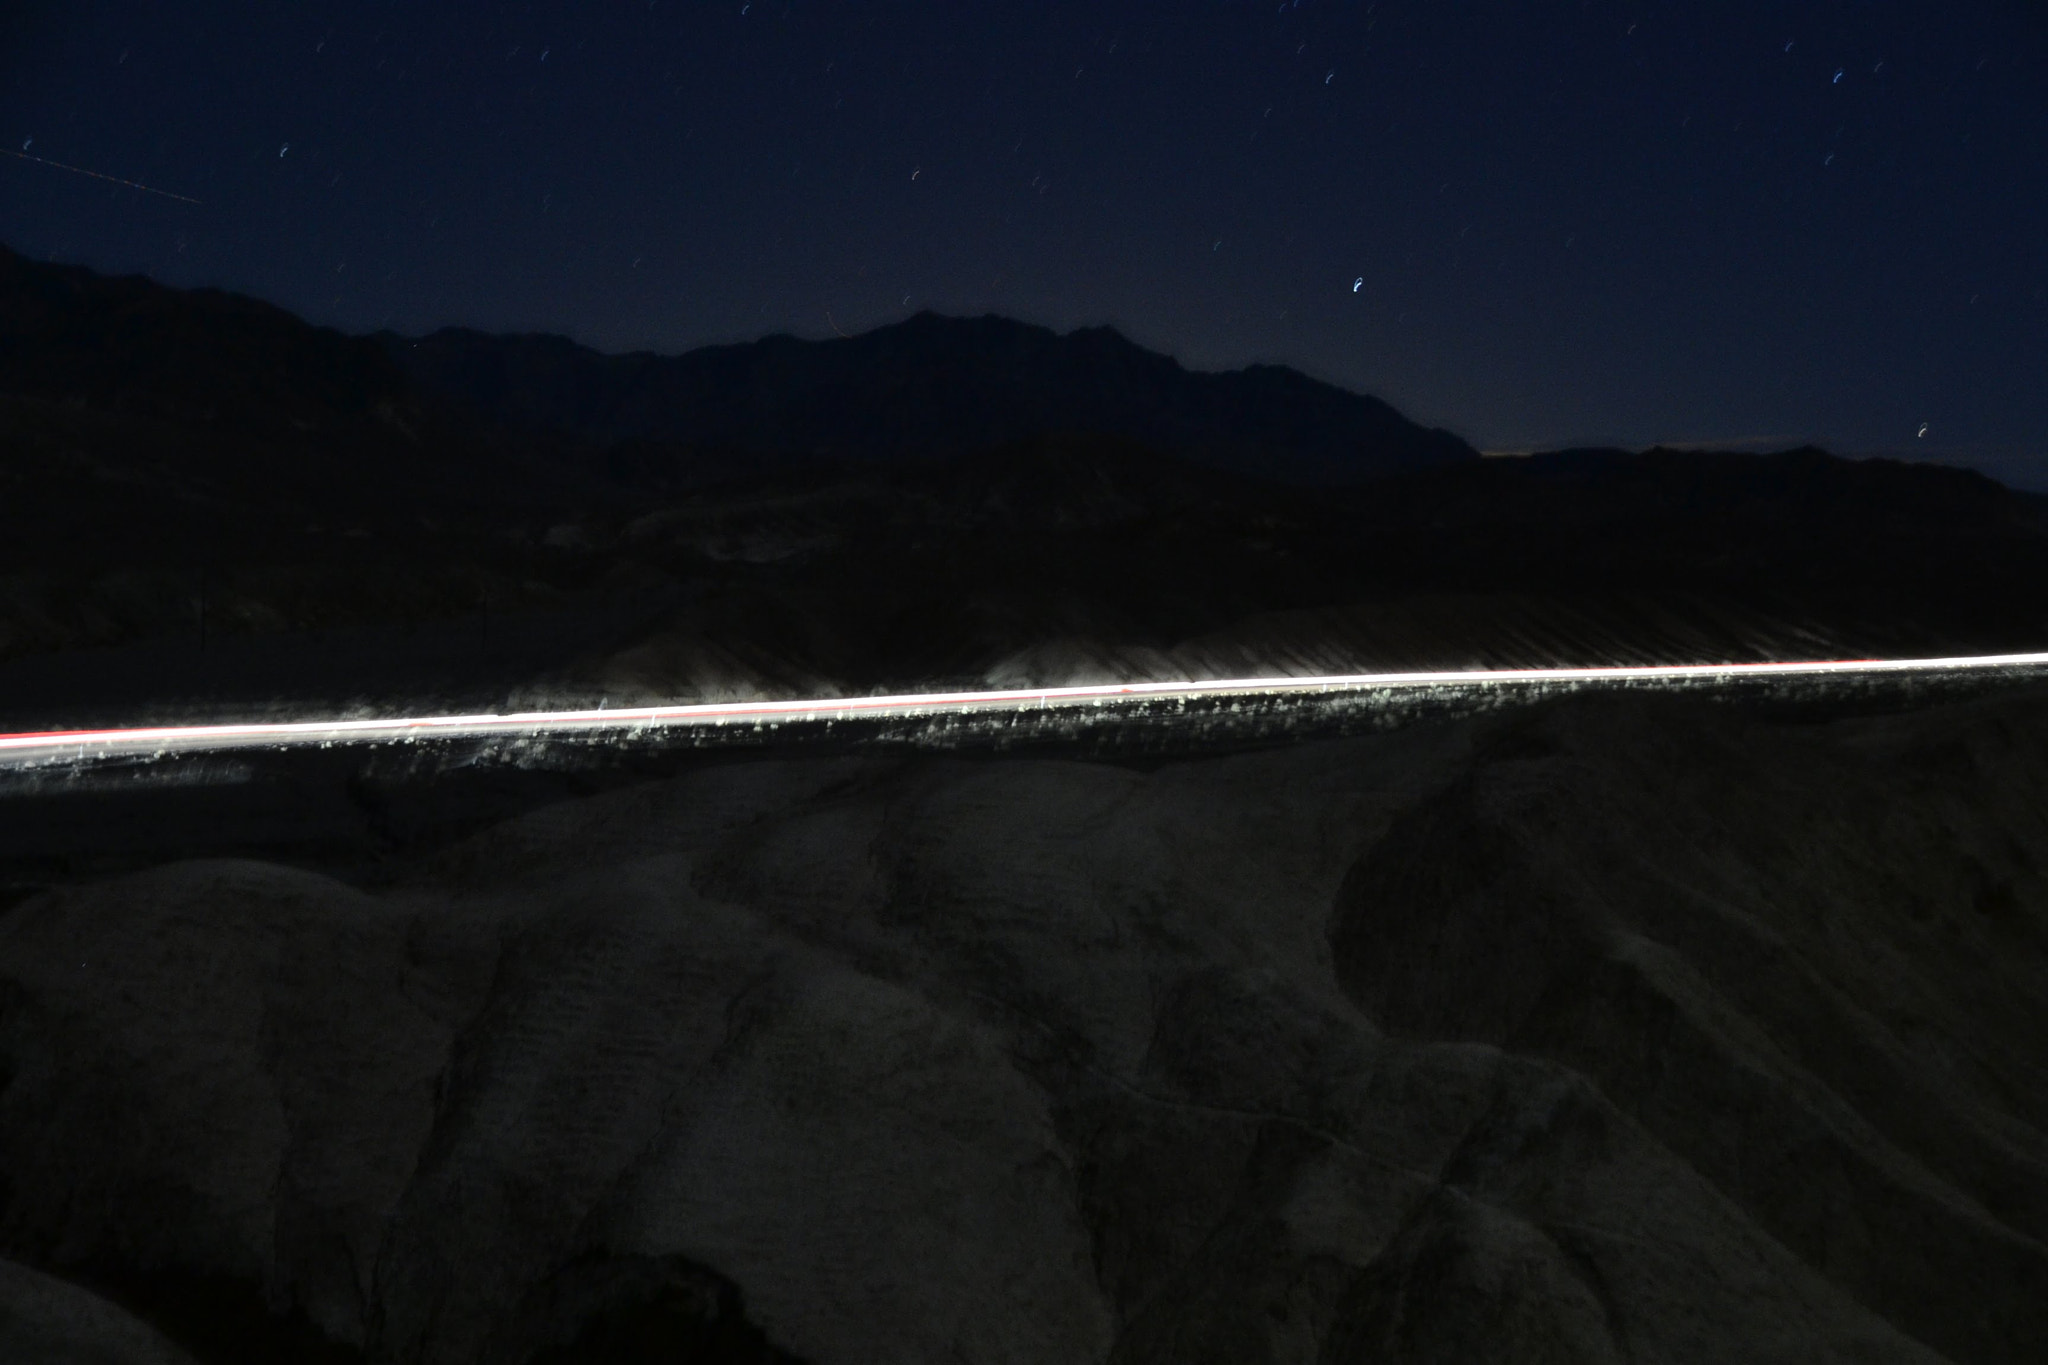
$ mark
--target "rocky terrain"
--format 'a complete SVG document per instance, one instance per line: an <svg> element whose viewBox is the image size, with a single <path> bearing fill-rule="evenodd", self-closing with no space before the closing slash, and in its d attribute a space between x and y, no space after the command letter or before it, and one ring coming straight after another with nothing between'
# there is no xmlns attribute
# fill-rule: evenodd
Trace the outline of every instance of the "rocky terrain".
<svg viewBox="0 0 2048 1365"><path fill-rule="evenodd" d="M776 750L613 754L609 766L377 764L340 749L117 766L0 783L0 1359L44 1365L695 1362L2032 1361L2048 1324L2048 693L1997 679L1975 694L1752 701L1599 692L1355 733L1154 728L1143 751L1048 740L1029 752L788 741ZM1197 376L1108 334L930 317L839 343L773 340L676 357L598 356L557 338L345 338L253 301L0 257L0 729L266 712L395 711L1412 668L1996 652L2048 642L2048 503L1968 472L1795 451L1763 456L1585 450L1493 461L1376 403L1274 368Z"/></svg>
<svg viewBox="0 0 2048 1365"><path fill-rule="evenodd" d="M467 837L391 848L371 862L201 856L53 886L0 915L0 1331L74 1343L37 1359L200 1361L1100 1361L1657 1360L2026 1361L2048 1333L2048 697L2019 693L1903 714L1794 722L1696 700L1594 696L1386 734L1157 765L941 755L707 759L677 776L543 805Z"/></svg>

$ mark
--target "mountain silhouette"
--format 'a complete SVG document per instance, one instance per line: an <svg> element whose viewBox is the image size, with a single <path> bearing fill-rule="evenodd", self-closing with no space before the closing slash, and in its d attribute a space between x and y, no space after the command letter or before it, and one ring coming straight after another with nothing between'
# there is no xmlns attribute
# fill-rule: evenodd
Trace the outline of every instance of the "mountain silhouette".
<svg viewBox="0 0 2048 1365"><path fill-rule="evenodd" d="M941 458L1055 434L1117 436L1194 461L1290 482L1341 483L1476 459L1478 453L1450 432L1420 427L1385 403L1271 364L1218 373L1190 371L1171 358L1143 349L1106 326L1061 333L997 316L965 318L925 313L851 338L806 341L785 335L669 356L645 352L610 356L550 335L501 336L449 328L419 339L383 336L389 351L423 388L506 425L544 428L596 443L673 443L689 450L858 461Z"/></svg>
<svg viewBox="0 0 2048 1365"><path fill-rule="evenodd" d="M998 318L919 317L848 340L772 339L673 356L604 356L556 336L350 337L233 293L183 290L0 254L0 716L23 727L264 704L489 707L541 696L665 700L1283 673L1986 652L2033 647L2048 629L2048 501L1962 470L1827 455L1590 450L1488 460L1378 403L1276 367L1198 374L1101 328L1061 334Z"/></svg>
<svg viewBox="0 0 2048 1365"><path fill-rule="evenodd" d="M398 435L424 417L410 380L379 345L311 324L274 305L217 289L176 290L142 277L106 277L81 267L35 262L0 246L0 392L134 416L211 425L248 433L333 436Z"/></svg>
<svg viewBox="0 0 2048 1365"><path fill-rule="evenodd" d="M1114 745L1035 707L970 730L740 725L666 748L625 728L566 745L406 743L0 765L0 1359L221 1363L955 1360L2015 1360L2048 1333L2048 734L2038 670L1698 696L1635 690L1391 706L1319 731L1315 702L1143 710ZM1113 334L926 315L847 341L770 340L673 356L603 356L556 337L346 337L254 300L0 257L0 731L548 708L1374 671L1936 655L2036 649L2048 638L2048 500L1961 470L1827 454L1582 450L1489 460L1375 402L1276 368L1194 374Z"/></svg>

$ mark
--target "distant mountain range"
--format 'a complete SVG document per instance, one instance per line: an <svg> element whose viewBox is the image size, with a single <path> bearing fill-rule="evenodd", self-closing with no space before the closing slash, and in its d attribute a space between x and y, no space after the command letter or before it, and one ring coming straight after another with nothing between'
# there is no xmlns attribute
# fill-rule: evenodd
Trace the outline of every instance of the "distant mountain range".
<svg viewBox="0 0 2048 1365"><path fill-rule="evenodd" d="M443 331L422 339L348 337L248 299L0 255L0 720L131 716L144 701L203 709L263 697L320 705L499 704L512 697L674 698L1434 667L1701 661L2040 648L2048 639L2048 501L1963 470L1828 455L1586 450L1489 460L1379 403L1274 367L1195 374L1104 329L1062 335L1008 320L920 317L845 341L775 339L672 356L604 356L560 339ZM132 651L111 662L79 651L109 645Z"/></svg>
<svg viewBox="0 0 2048 1365"><path fill-rule="evenodd" d="M421 401L413 383L377 343L312 326L274 305L215 289L178 290L141 277L107 277L81 267L34 262L0 247L0 393L125 415L297 438L321 434L355 440L397 432L422 420Z"/></svg>
<svg viewBox="0 0 2048 1365"><path fill-rule="evenodd" d="M105 278L81 267L36 263L0 247L0 393L137 418L187 424L300 448L346 446L382 457L425 444L431 458L403 457L415 474L431 477L436 465L466 467L481 441L553 443L612 473L626 471L671 484L798 460L939 459L1059 433L1123 437L1163 454L1291 482L1342 483L1478 458L1457 436L1411 423L1390 406L1273 365L1220 373L1193 372L1102 327L1063 334L999 317L949 318L927 313L847 340L805 341L786 336L674 355L605 355L552 335L500 336L449 328L423 338L360 338L309 325L277 307L220 290L175 290L138 277Z"/></svg>
<svg viewBox="0 0 2048 1365"><path fill-rule="evenodd" d="M426 390L510 426L548 429L595 443L673 443L689 450L835 460L934 459L1055 434L1115 436L1192 461L1292 482L1341 483L1476 459L1478 453L1450 432L1421 428L1384 403L1270 364L1219 373L1192 372L1102 326L1063 334L1001 317L956 318L926 312L852 338L810 341L780 335L747 344L701 348L679 356L602 354L554 335L500 336L448 328L424 338L380 337L394 358Z"/></svg>
<svg viewBox="0 0 2048 1365"><path fill-rule="evenodd" d="M1559 697L1343 738L1262 739L1185 714L1110 755L1046 743L933 754L769 731L761 758L599 736L572 758L521 744L265 750L0 772L0 1362L578 1365L638 1361L2023 1361L2048 1335L2048 696L2026 683L1952 705L1844 688L1762 711L1645 691ZM1579 450L1497 460L1286 370L1194 375L1111 334L926 317L843 342L768 341L674 357L604 357L552 338L348 338L254 301L0 258L0 731L186 721L1399 669L1989 652L2048 646L2048 501L1963 470L1828 455Z"/></svg>

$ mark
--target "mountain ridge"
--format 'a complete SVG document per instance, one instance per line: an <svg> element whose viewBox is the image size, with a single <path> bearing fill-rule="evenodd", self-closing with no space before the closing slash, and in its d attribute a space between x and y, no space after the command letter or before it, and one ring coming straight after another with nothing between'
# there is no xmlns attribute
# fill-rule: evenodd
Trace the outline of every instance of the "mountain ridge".
<svg viewBox="0 0 2048 1365"><path fill-rule="evenodd" d="M84 267L34 261L0 245L0 392L299 444L348 443L440 448L549 442L585 451L629 443L667 446L670 462L723 472L799 460L941 458L1055 434L1124 436L1165 453L1284 482L1345 483L1479 457L1452 432L1416 425L1387 403L1270 363L1223 371L1192 370L1101 325L1065 333L993 314L962 318L927 312L850 337L807 340L785 334L673 353L604 353L552 333L498 334L451 326L414 339L385 331L361 336L314 324L264 300L218 288L179 289L139 275L104 275Z"/></svg>
<svg viewBox="0 0 2048 1365"><path fill-rule="evenodd" d="M25 727L262 707L481 708L567 698L671 700L1276 674L1990 652L2037 647L2048 628L2048 499L1954 467L1840 459L1813 448L1769 454L1579 449L1502 460L1446 450L1390 408L1274 366L1203 375L1102 328L1073 331L927 314L845 341L776 338L676 356L603 357L560 337L441 333L441 343L348 337L253 300L30 262L0 255L0 713ZM1276 477L1274 442L1312 476L1372 425L1424 442L1424 463L1338 484ZM692 392L706 398L689 423L665 426Z"/></svg>
<svg viewBox="0 0 2048 1365"><path fill-rule="evenodd" d="M1421 428L1382 400L1324 383L1285 366L1262 364L1226 371L1194 371L1103 326L1061 332L993 314L958 318L928 311L854 336L810 341L785 334L676 353L604 353L551 333L496 334L451 327L417 338L377 334L392 356L423 387L506 424L540 426L598 443L655 440L708 449L743 449L783 457L867 460L951 455L1050 434L1120 435L1184 458L1291 482L1346 482L1478 458L1475 449L1445 430Z"/></svg>

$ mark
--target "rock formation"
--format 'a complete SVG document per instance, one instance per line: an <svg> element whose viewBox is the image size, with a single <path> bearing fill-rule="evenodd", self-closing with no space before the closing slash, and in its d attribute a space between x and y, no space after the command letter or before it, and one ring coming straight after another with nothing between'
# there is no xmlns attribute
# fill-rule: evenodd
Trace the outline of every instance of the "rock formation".
<svg viewBox="0 0 2048 1365"><path fill-rule="evenodd" d="M2014 694L1907 714L1772 720L1699 701L1594 696L1372 736L1140 767L1039 757L712 758L680 776L544 806L464 839L361 868L207 856L53 887L0 913L0 1256L98 1289L173 1335L198 1358L461 1362L671 1359L837 1362L2014 1361L2033 1359L2048 1325L2048 698ZM282 1345L236 1357L178 1316L191 1285L213 1286L217 1317Z"/></svg>

